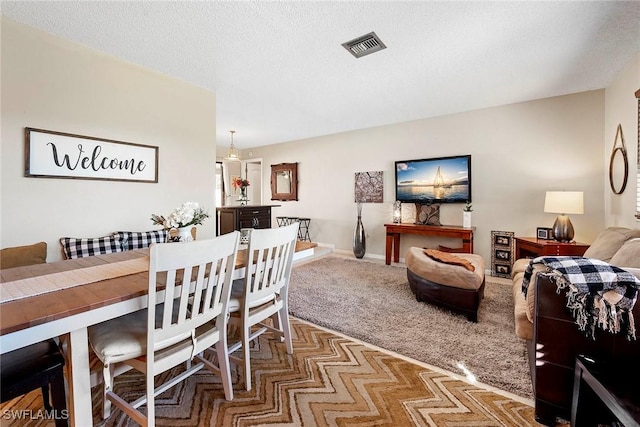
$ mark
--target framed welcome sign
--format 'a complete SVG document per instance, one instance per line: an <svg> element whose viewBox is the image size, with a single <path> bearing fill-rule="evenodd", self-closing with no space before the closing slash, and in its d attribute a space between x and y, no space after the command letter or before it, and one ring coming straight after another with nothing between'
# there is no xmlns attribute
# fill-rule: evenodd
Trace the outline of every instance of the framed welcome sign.
<svg viewBox="0 0 640 427"><path fill-rule="evenodd" d="M158 183L158 147L99 138L30 128L25 128L25 177L32 177L128 181Z"/></svg>

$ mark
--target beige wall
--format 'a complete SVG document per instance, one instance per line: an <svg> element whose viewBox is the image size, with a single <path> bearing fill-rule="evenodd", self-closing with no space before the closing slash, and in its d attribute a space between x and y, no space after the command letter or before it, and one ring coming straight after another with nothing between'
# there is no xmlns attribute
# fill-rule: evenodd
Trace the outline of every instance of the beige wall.
<svg viewBox="0 0 640 427"><path fill-rule="evenodd" d="M49 245L48 262L62 258L58 238L63 236L98 237L119 230L156 230L149 219L151 213L166 214L185 201L197 201L214 213L215 147L215 95L211 92L125 62L8 20L3 17L1 47L2 71L1 190L0 246L5 247L44 241ZM159 147L159 180L157 184L126 182L34 178L24 178L24 127L30 127L150 145ZM215 228L213 218L198 229L198 237L213 237Z"/></svg>
<svg viewBox="0 0 640 427"><path fill-rule="evenodd" d="M637 189L636 174L637 169L638 121L638 107L637 100L634 94L640 87L640 52L633 57L614 81L605 90L605 124L604 147L605 188L604 197L605 220L606 226L640 227L639 221L634 218L635 211ZM627 187L621 195L614 194L610 188L608 176L609 163L618 124L621 124L628 154L629 166L629 174Z"/></svg>
<svg viewBox="0 0 640 427"><path fill-rule="evenodd" d="M398 160L466 154L472 154L473 225L477 227L474 249L490 263L491 230L512 231L518 236L534 236L537 226L551 226L556 215L543 213L544 196L546 190L577 190L585 192L585 215L572 215L578 241L591 242L604 225L602 139L604 132L604 90L599 90L387 126L361 130L251 149L253 156L263 158L265 184L269 182L270 165L285 162L299 162L299 202L278 202L283 206L274 209L274 215L311 217L311 237L317 242L335 244L336 249L350 252L356 219L356 206L354 202L354 173L361 171L384 171L384 204L364 204L363 221L367 234L367 256L383 257L385 249L385 232L383 224L390 221L394 191L394 161ZM462 204L442 205L442 224L462 225ZM433 246L439 241L407 236L402 239L401 258L410 246ZM270 201L270 189L266 184L263 189L263 200ZM412 206L402 205L405 212Z"/></svg>

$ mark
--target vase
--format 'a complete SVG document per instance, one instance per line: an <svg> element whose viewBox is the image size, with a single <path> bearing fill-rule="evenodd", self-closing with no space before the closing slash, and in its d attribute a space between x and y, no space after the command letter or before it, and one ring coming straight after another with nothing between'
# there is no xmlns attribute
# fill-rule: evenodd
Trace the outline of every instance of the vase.
<svg viewBox="0 0 640 427"><path fill-rule="evenodd" d="M353 238L353 252L357 259L361 259L365 255L366 249L366 239L364 227L361 218L361 211L362 207L361 203L357 203L357 210L358 213L357 218L357 222Z"/></svg>
<svg viewBox="0 0 640 427"><path fill-rule="evenodd" d="M463 211L463 227L466 228L470 228L471 226L471 216L472 212L468 211Z"/></svg>
<svg viewBox="0 0 640 427"><path fill-rule="evenodd" d="M246 205L247 200L248 202L247 191L247 187L240 187L240 191L241 193L238 199L238 200L240 203L240 205Z"/></svg>
<svg viewBox="0 0 640 427"><path fill-rule="evenodd" d="M191 232L191 226L185 226L187 227L183 227L177 228L177 240L180 242L186 242L193 241L193 238Z"/></svg>

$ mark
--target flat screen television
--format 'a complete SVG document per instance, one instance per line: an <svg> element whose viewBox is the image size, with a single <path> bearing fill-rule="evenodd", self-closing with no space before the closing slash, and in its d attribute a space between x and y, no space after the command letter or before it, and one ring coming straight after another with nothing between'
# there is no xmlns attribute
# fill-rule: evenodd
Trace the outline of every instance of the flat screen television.
<svg viewBox="0 0 640 427"><path fill-rule="evenodd" d="M456 156L400 161L395 161L395 178L396 200L401 202L426 204L435 203L462 203L471 202L471 155Z"/></svg>

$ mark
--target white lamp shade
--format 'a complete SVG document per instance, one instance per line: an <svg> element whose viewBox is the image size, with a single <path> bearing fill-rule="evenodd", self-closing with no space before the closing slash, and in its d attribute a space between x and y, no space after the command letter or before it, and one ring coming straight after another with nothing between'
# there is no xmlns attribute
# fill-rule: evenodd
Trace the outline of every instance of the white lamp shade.
<svg viewBox="0 0 640 427"><path fill-rule="evenodd" d="M575 191L547 191L545 199L544 212L548 213L569 214L584 214L583 192Z"/></svg>

